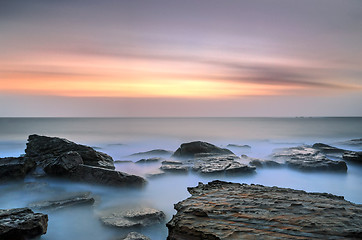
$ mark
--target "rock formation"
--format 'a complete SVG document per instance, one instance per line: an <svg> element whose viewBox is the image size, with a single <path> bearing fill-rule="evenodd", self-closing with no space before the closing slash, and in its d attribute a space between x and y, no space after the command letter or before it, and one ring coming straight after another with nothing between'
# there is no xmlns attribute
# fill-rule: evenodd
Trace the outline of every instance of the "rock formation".
<svg viewBox="0 0 362 240"><path fill-rule="evenodd" d="M283 188L214 181L207 184L200 183L197 187L187 188L192 196L176 204L177 213L167 225L169 231L168 240L178 240L182 239L195 240L254 239L362 239L362 206L345 201L342 197L324 193L308 193L304 191Z"/></svg>
<svg viewBox="0 0 362 240"><path fill-rule="evenodd" d="M179 158L186 157L193 157L197 154L208 153L206 154L223 155L227 154L225 155L233 154L230 150L222 148L220 148L212 144L205 142L199 141L195 141L193 142L180 144L182 145L177 149L173 155L173 157Z"/></svg>
<svg viewBox="0 0 362 240"><path fill-rule="evenodd" d="M63 208L68 207L79 205L92 205L95 201L95 199L91 196L90 192L76 192L78 193L63 194L59 197L58 198L41 201L34 202L29 204L28 207L32 209L50 209L55 210Z"/></svg>
<svg viewBox="0 0 362 240"><path fill-rule="evenodd" d="M35 161L21 157L16 158L14 157L9 157L5 158L0 158L0 181L9 180L14 180L23 179L26 175L26 174L35 169L36 165Z"/></svg>

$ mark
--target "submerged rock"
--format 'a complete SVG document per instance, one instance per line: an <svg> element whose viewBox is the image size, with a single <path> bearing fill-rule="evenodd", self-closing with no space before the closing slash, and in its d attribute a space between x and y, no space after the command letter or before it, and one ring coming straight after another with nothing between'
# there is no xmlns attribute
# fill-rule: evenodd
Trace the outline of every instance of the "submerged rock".
<svg viewBox="0 0 362 240"><path fill-rule="evenodd" d="M362 147L362 138L358 138L360 139L354 139L347 141L341 143L341 144L351 146L358 147Z"/></svg>
<svg viewBox="0 0 362 240"><path fill-rule="evenodd" d="M227 147L241 148L246 149L251 149L251 146L249 145L244 145L232 144L228 144Z"/></svg>
<svg viewBox="0 0 362 240"><path fill-rule="evenodd" d="M136 232L130 232L126 237L120 238L118 239L121 240L151 240L151 239L144 235Z"/></svg>
<svg viewBox="0 0 362 240"><path fill-rule="evenodd" d="M358 163L362 163L362 152L346 151L345 153L344 151L343 158L344 160L351 161Z"/></svg>
<svg viewBox="0 0 362 240"><path fill-rule="evenodd" d="M187 172L189 169L189 167L185 165L181 164L183 165L175 164L161 164L163 165L159 168L164 171L179 172Z"/></svg>
<svg viewBox="0 0 362 240"><path fill-rule="evenodd" d="M308 193L304 191L283 188L214 181L207 184L200 183L197 187L187 188L192 196L176 204L177 213L167 225L169 231L168 240L190 239L197 240L210 239L214 240L239 239L343 239L348 238L355 239L362 238L362 205L354 204L346 201L341 197L323 193Z"/></svg>
<svg viewBox="0 0 362 240"><path fill-rule="evenodd" d="M129 156L157 156L155 157L160 156L169 156L174 152L162 149L156 149L152 150L143 152L135 153Z"/></svg>
<svg viewBox="0 0 362 240"><path fill-rule="evenodd" d="M195 141L193 142L180 144L182 145L177 149L173 155L173 157L181 158L184 157L195 157L196 154L201 154L205 153L208 154L221 155L225 155L234 154L230 150L222 148L220 148L212 144L205 142L199 141Z"/></svg>
<svg viewBox="0 0 362 240"><path fill-rule="evenodd" d="M294 168L299 170L310 171L316 170L321 171L336 171L347 172L347 164L343 161L334 161L328 158L322 153L320 151L308 146L298 146L300 147L295 147L284 149L281 151L273 154L273 158L285 161L285 164L289 167Z"/></svg>
<svg viewBox="0 0 362 240"><path fill-rule="evenodd" d="M328 153L342 153L346 151L346 150L334 147L326 144L320 143L316 143L311 146L315 149L316 149L322 152L327 154Z"/></svg>
<svg viewBox="0 0 362 240"><path fill-rule="evenodd" d="M79 193L62 194L61 196L54 199L34 202L29 204L28 207L34 209L51 209L55 210L67 207L83 205L93 205L95 201L95 199L91 196L90 192L77 192Z"/></svg>
<svg viewBox="0 0 362 240"><path fill-rule="evenodd" d="M8 157L6 158L0 158L0 181L7 180L15 180L22 179L31 171L35 169L36 165L35 161L22 157Z"/></svg>
<svg viewBox="0 0 362 240"><path fill-rule="evenodd" d="M48 164L63 154L71 151L76 152L80 155L84 163L84 164L88 165L112 169L116 168L114 166L112 157L104 153L96 151L92 148L88 146L77 144L66 139L55 137L41 136L33 134L29 136L26 150L26 158L29 158L35 161L39 164L43 166Z"/></svg>
<svg viewBox="0 0 362 240"><path fill-rule="evenodd" d="M152 157L154 158L141 159L135 162L138 163L153 163L158 162L162 160L162 158L158 157Z"/></svg>
<svg viewBox="0 0 362 240"><path fill-rule="evenodd" d="M194 166L191 168L195 171L197 171L200 173L206 174L211 173L249 173L255 171L255 167L240 163L241 162L239 162L235 160L239 158L234 155L224 155L220 156L217 156L203 157L195 159Z"/></svg>
<svg viewBox="0 0 362 240"><path fill-rule="evenodd" d="M165 214L161 211L152 208L144 207L133 208L119 207L108 209L100 212L100 220L106 225L118 227L122 228L137 227L142 227L157 224L163 222L165 218Z"/></svg>
<svg viewBox="0 0 362 240"><path fill-rule="evenodd" d="M47 231L48 217L46 214L38 213L34 213L31 209L27 208L18 208L14 209L0 209L0 239L19 240L23 240L36 237L46 233Z"/></svg>

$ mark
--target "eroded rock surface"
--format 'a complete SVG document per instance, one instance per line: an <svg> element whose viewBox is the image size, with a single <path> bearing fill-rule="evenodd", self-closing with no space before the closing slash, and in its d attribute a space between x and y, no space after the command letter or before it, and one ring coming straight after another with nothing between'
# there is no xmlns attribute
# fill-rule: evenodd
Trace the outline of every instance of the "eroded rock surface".
<svg viewBox="0 0 362 240"><path fill-rule="evenodd" d="M119 239L120 240L151 240L151 239L144 235L136 232L130 232L127 236Z"/></svg>
<svg viewBox="0 0 362 240"><path fill-rule="evenodd" d="M31 209L27 208L18 208L14 209L0 209L0 239L8 240L23 240L36 237L46 233L47 231L48 216L46 214L38 213L34 213Z"/></svg>
<svg viewBox="0 0 362 240"><path fill-rule="evenodd" d="M342 153L347 150L334 147L326 144L320 143L316 143L311 146L315 149L316 149L324 153Z"/></svg>
<svg viewBox="0 0 362 240"><path fill-rule="evenodd" d="M67 207L83 205L92 205L95 201L95 199L91 196L90 192L80 192L76 193L62 194L61 195L60 197L48 200L34 202L29 204L28 207L34 209L50 209L55 210Z"/></svg>
<svg viewBox="0 0 362 240"><path fill-rule="evenodd" d="M223 155L221 156L212 156L196 158L194 164L192 168L195 171L206 174L209 173L228 173L253 172L255 169L255 167L246 165L241 163L237 161L238 157L234 155Z"/></svg>
<svg viewBox="0 0 362 240"><path fill-rule="evenodd" d="M233 154L230 150L222 148L220 148L212 144L205 142L199 141L195 141L193 142L180 144L182 145L177 149L173 155L173 157L179 158L186 157L193 157L197 154L208 153L206 154L222 155L226 155Z"/></svg>
<svg viewBox="0 0 362 240"><path fill-rule="evenodd" d="M100 220L106 225L113 226L121 228L138 227L142 227L160 223L164 221L166 215L161 211L156 209L145 207L130 208L124 207L118 207L109 209L100 212Z"/></svg>
<svg viewBox="0 0 362 240"><path fill-rule="evenodd" d="M114 169L114 166L112 157L104 153L96 151L92 148L88 146L77 144L66 139L56 137L40 136L35 134L29 136L26 151L26 157L31 159L35 161L40 165L44 166L53 161L60 156L65 153L73 151L78 153L81 157L84 163L84 164L88 165Z"/></svg>
<svg viewBox="0 0 362 240"><path fill-rule="evenodd" d="M136 163L138 164L143 163L153 163L158 162L162 160L162 158L158 157L152 157L154 158L141 159L135 162Z"/></svg>
<svg viewBox="0 0 362 240"><path fill-rule="evenodd" d="M177 213L167 225L169 232L168 240L178 240L182 239L195 240L253 239L357 239L362 238L362 205L355 204L345 201L342 197L324 193L308 193L304 191L282 188L214 181L207 184L200 183L197 187L187 188L192 195L187 199L176 204Z"/></svg>
<svg viewBox="0 0 362 240"><path fill-rule="evenodd" d="M5 158L0 158L0 181L7 180L14 180L23 179L26 175L26 174L35 169L36 165L35 161L21 157L9 157Z"/></svg>

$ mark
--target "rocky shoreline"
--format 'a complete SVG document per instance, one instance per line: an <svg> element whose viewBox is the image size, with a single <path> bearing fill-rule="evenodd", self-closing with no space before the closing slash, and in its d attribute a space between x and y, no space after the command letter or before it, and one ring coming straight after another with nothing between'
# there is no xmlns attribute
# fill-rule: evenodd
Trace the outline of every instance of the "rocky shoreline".
<svg viewBox="0 0 362 240"><path fill-rule="evenodd" d="M250 174L257 174L259 168L285 167L304 172L318 171L347 173L347 163L360 164L362 152L346 150L321 143L299 146L276 150L268 159L258 159L244 155L238 156L229 149L218 147L210 143L199 141L184 143L174 152L162 149L158 149L132 154L131 157L143 157L137 161L121 160L115 161L108 155L88 146L78 144L62 138L43 136L34 134L29 136L24 156L0 158L0 181L5 184L10 181L23 181L28 175L35 179L50 178L62 179L76 183L82 182L102 186L137 188L143 188L148 183L145 178L115 170L115 163L128 163L143 166L155 164L161 167L157 171L146 175L150 177L179 173L186 174L190 172L204 176L208 175L214 177L232 175L242 176ZM301 239L320 238L326 236L330 239L353 238L361 238L362 218L361 205L349 203L341 197L326 194L310 193L289 189L213 181L208 184L204 184L188 189L191 197L174 205L177 213L167 225L169 232L168 239L238 239L242 238L265 239ZM40 213L35 213L31 210L59 210L79 206L93 206L99 199L90 192L75 192L60 196L55 199L46 199L32 202L25 208L0 210L0 239L26 239L46 234L48 215ZM165 213L149 206L115 206L96 214L101 222L108 226L119 228L145 227L150 225L165 224ZM117 239L150 239L146 236L135 232L130 232L127 236ZM249 145L228 144L228 147L236 149L252 149ZM23 222L19 228L18 222Z"/></svg>

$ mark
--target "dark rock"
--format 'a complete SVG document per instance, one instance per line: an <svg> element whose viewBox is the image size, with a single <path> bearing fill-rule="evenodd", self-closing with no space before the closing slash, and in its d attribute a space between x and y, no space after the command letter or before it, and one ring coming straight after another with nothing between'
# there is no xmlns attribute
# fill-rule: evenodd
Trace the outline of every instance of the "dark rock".
<svg viewBox="0 0 362 240"><path fill-rule="evenodd" d="M343 161L334 161L329 159L322 153L320 151L308 146L300 146L298 147L294 147L285 149L279 152L273 154L273 158L279 159L281 160L285 160L285 164L289 167L305 171L315 171L313 170L322 171L336 171L347 172L347 164Z"/></svg>
<svg viewBox="0 0 362 240"><path fill-rule="evenodd" d="M114 163L133 163L133 161L129 160L115 160Z"/></svg>
<svg viewBox="0 0 362 240"><path fill-rule="evenodd" d="M200 183L197 187L187 189L193 195L187 199L176 204L177 213L167 225L169 231L168 240L190 239L194 240L203 239L215 240L234 239L350 239L362 239L362 205L354 204L346 201L341 197L323 193L308 193L304 191L283 188L214 181L207 184Z"/></svg>
<svg viewBox="0 0 362 240"><path fill-rule="evenodd" d="M345 153L344 151L343 158L344 160L351 161L358 163L362 163L362 152L346 151Z"/></svg>
<svg viewBox="0 0 362 240"><path fill-rule="evenodd" d="M194 141L196 142L185 143L181 144L181 145L176 151L173 155L173 157L179 157L177 158L188 157L195 157L196 154L203 154L201 153L220 155L226 155L233 154L230 150L222 148L220 148L212 144L206 142L198 141Z"/></svg>
<svg viewBox="0 0 362 240"><path fill-rule="evenodd" d="M187 172L189 169L189 167L185 165L171 164L161 164L163 165L159 168L164 171L179 172Z"/></svg>
<svg viewBox="0 0 362 240"><path fill-rule="evenodd" d="M341 144L351 146L358 147L362 147L362 138L358 138L360 139L354 139L347 141L341 143Z"/></svg>
<svg viewBox="0 0 362 240"><path fill-rule="evenodd" d="M166 161L162 161L162 165L181 165L184 164L180 161L168 160L164 160Z"/></svg>
<svg viewBox="0 0 362 240"><path fill-rule="evenodd" d="M151 240L151 239L144 235L136 232L130 232L127 236L119 239L120 240Z"/></svg>
<svg viewBox="0 0 362 240"><path fill-rule="evenodd" d="M100 213L100 220L106 225L118 227L122 228L137 227L142 227L157 224L163 222L165 218L165 214L161 211L152 208L144 207L130 208L120 207L116 207L118 208L113 208L105 210Z"/></svg>
<svg viewBox="0 0 362 240"><path fill-rule="evenodd" d="M13 157L9 157L7 158L0 158L0 181L7 180L17 180L22 179L31 171L35 169L36 165L35 161L22 157L15 158Z"/></svg>
<svg viewBox="0 0 362 240"><path fill-rule="evenodd" d="M78 152L72 151L71 152L67 152L62 154L55 159L54 161L50 162L44 167L44 171L49 175L54 176L62 176L66 175L74 168L81 164L83 164L83 162L82 158Z"/></svg>
<svg viewBox="0 0 362 240"><path fill-rule="evenodd" d="M251 149L251 146L247 145L243 145L233 144L228 144L227 147L242 148L247 149Z"/></svg>
<svg viewBox="0 0 362 240"><path fill-rule="evenodd" d="M51 209L55 210L67 207L83 205L93 205L95 201L95 200L91 195L90 197L90 192L79 192L81 193L77 193L63 194L59 197L50 200L34 202L29 204L28 207L34 209Z"/></svg>
<svg viewBox="0 0 362 240"><path fill-rule="evenodd" d="M69 172L68 177L73 180L91 183L107 185L112 186L126 186L124 187L133 186L143 186L146 184L146 180L141 177L135 175L131 175L121 172L109 169L91 166L81 164L74 168Z"/></svg>
<svg viewBox="0 0 362 240"><path fill-rule="evenodd" d="M14 209L8 209L4 210L0 209L0 239L9 240L23 240L36 237L46 233L47 229L48 216L44 214L38 213L34 213L31 209L27 208L18 208Z"/></svg>
<svg viewBox="0 0 362 240"><path fill-rule="evenodd" d="M170 151L161 149L156 149L152 150L143 152L135 153L129 156L169 156L174 152Z"/></svg>
<svg viewBox="0 0 362 240"><path fill-rule="evenodd" d="M35 160L39 164L43 166L48 164L63 154L68 152L73 151L77 152L82 158L84 164L88 165L114 169L113 159L108 155L104 153L96 151L90 147L74 143L66 139L59 138L55 137L41 136L33 134L29 136L26 150L26 157Z"/></svg>
<svg viewBox="0 0 362 240"><path fill-rule="evenodd" d="M223 156L218 156L204 157L195 159L194 166L191 168L194 170L204 174L217 173L241 173L239 172L245 173L249 173L255 171L255 167L249 166L236 161L236 159L239 159L234 155L221 155Z"/></svg>
<svg viewBox="0 0 362 240"><path fill-rule="evenodd" d="M282 166L282 164L275 161L269 160L264 160L257 159L250 161L250 163L249 164L256 167L278 167Z"/></svg>
<svg viewBox="0 0 362 240"><path fill-rule="evenodd" d="M328 153L342 153L346 150L338 148L325 144L321 143L316 143L311 146L315 149L316 149L322 152L327 154Z"/></svg>
<svg viewBox="0 0 362 240"><path fill-rule="evenodd" d="M153 163L158 162L162 160L162 158L158 157L152 157L154 158L141 159L135 162L138 163Z"/></svg>

